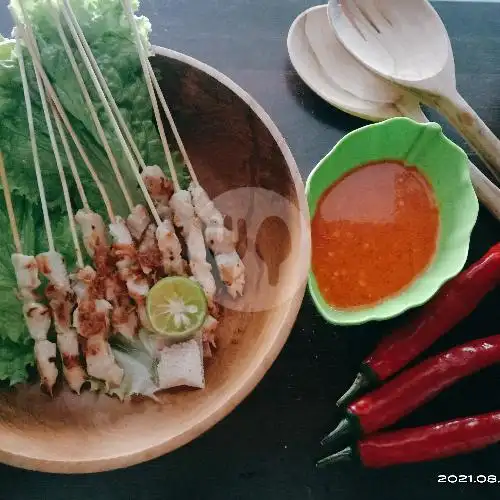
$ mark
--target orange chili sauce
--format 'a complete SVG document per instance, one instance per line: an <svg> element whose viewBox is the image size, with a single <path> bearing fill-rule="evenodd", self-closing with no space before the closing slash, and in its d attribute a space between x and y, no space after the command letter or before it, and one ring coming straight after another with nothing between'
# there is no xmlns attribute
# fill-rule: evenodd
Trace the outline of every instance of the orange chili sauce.
<svg viewBox="0 0 500 500"><path fill-rule="evenodd" d="M320 198L312 223L312 268L322 295L331 306L341 309L352 309L374 304L396 294L414 281L429 265L436 251L439 228L439 212L431 185L419 170L394 160L384 160L359 166L346 174L332 185Z"/></svg>

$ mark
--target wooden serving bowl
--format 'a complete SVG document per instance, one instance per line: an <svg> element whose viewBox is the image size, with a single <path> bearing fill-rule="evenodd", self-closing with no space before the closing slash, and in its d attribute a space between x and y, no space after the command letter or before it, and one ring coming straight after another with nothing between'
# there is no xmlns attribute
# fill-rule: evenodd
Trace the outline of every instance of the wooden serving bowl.
<svg viewBox="0 0 500 500"><path fill-rule="evenodd" d="M222 419L240 403L258 383L282 349L295 320L303 297L309 263L310 239L307 208L302 181L293 158L283 138L269 117L248 94L222 74L198 61L170 50L157 48L153 63L162 76L162 86L201 183L213 198L232 190L251 187L262 189L236 191L236 208L246 207L249 220L263 221L254 244L247 246L243 260L248 266L248 285L244 298L235 306L225 302L218 349L206 370L207 386L205 390L179 390L159 395L163 404L143 400L121 403L115 399L86 392L80 398L64 388L52 399L41 393L37 385L21 387L0 393L0 461L11 465L42 471L64 473L89 473L128 466L160 456L188 443ZM273 216L281 199L281 220Z"/></svg>

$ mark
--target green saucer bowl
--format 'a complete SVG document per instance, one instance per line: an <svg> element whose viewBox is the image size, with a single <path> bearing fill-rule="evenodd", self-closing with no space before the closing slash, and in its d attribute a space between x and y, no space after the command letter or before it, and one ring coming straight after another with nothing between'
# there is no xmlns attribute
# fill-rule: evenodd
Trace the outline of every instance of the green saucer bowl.
<svg viewBox="0 0 500 500"><path fill-rule="evenodd" d="M440 289L442 285L461 271L467 259L471 233L478 216L479 204L470 179L467 156L463 150L445 137L438 123L421 124L407 118L395 118L363 127L348 134L322 159L309 176L306 185L306 192L311 218L314 216L318 202L323 192L348 171L367 162L391 159L404 161L407 165L419 167L432 185L439 208L440 222L437 249L432 261L426 270L402 291L376 304L351 310L337 309L328 304L321 294L312 269L309 274L308 287L318 312L329 322L340 325L360 324L373 320L385 320L396 316L411 308L424 304ZM312 243L314 252L314 238Z"/></svg>

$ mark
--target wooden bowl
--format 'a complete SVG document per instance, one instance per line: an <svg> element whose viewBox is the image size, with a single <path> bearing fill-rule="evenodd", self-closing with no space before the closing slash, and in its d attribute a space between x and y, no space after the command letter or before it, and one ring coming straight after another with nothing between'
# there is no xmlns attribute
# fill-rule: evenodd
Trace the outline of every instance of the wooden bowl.
<svg viewBox="0 0 500 500"><path fill-rule="evenodd" d="M224 192L252 186L260 190L237 190L235 209L248 208L248 220L262 221L256 240L246 247L244 262L249 263L247 292L239 304L225 303L218 350L206 369L207 385L205 390L182 390L161 394L162 405L142 400L123 403L109 397L86 393L80 398L63 389L53 400L42 394L37 386L20 387L0 393L0 461L15 466L42 471L62 473L87 473L125 467L160 456L188 443L222 419L243 400L262 378L282 348L294 323L303 297L309 263L310 237L303 183L294 160L283 138L269 117L251 97L224 75L192 58L163 48L157 48L153 63L162 76L162 86L201 182L211 196L227 202ZM281 221L271 215L276 213L278 204Z"/></svg>

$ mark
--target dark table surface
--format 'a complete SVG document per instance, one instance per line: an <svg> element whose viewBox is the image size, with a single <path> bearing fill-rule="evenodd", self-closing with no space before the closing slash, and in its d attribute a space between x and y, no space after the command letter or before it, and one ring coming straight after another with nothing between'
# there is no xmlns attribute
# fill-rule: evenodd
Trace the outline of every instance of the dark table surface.
<svg viewBox="0 0 500 500"><path fill-rule="evenodd" d="M361 361L391 323L345 329L328 326L318 317L307 294L288 344L258 388L228 417L199 439L167 456L129 469L87 476L60 476L36 473L0 466L0 500L50 499L54 500L217 499L357 500L365 498L390 500L453 499L495 499L500 497L500 484L438 484L438 474L496 474L500 480L500 446L494 446L476 453L435 462L380 470L365 470L348 465L317 471L313 464L321 452L317 441L339 418L333 402L349 384ZM286 138L305 178L317 161L347 132L365 123L328 106L303 85L289 64L286 49L286 34L293 19L303 10L314 4L308 0L142 0L142 10L153 22L152 42L187 53L221 70L252 94L268 111ZM436 5L450 33L455 54L459 89L495 133L500 136L500 4L444 2ZM419 425L500 408L500 368L491 368L456 385L403 421L400 426ZM432 349L436 352L466 339L500 333L499 291L489 296L467 320ZM500 225L482 209L473 234L470 259L477 259L500 236ZM0 1L0 32L9 33L11 24L4 0Z"/></svg>

